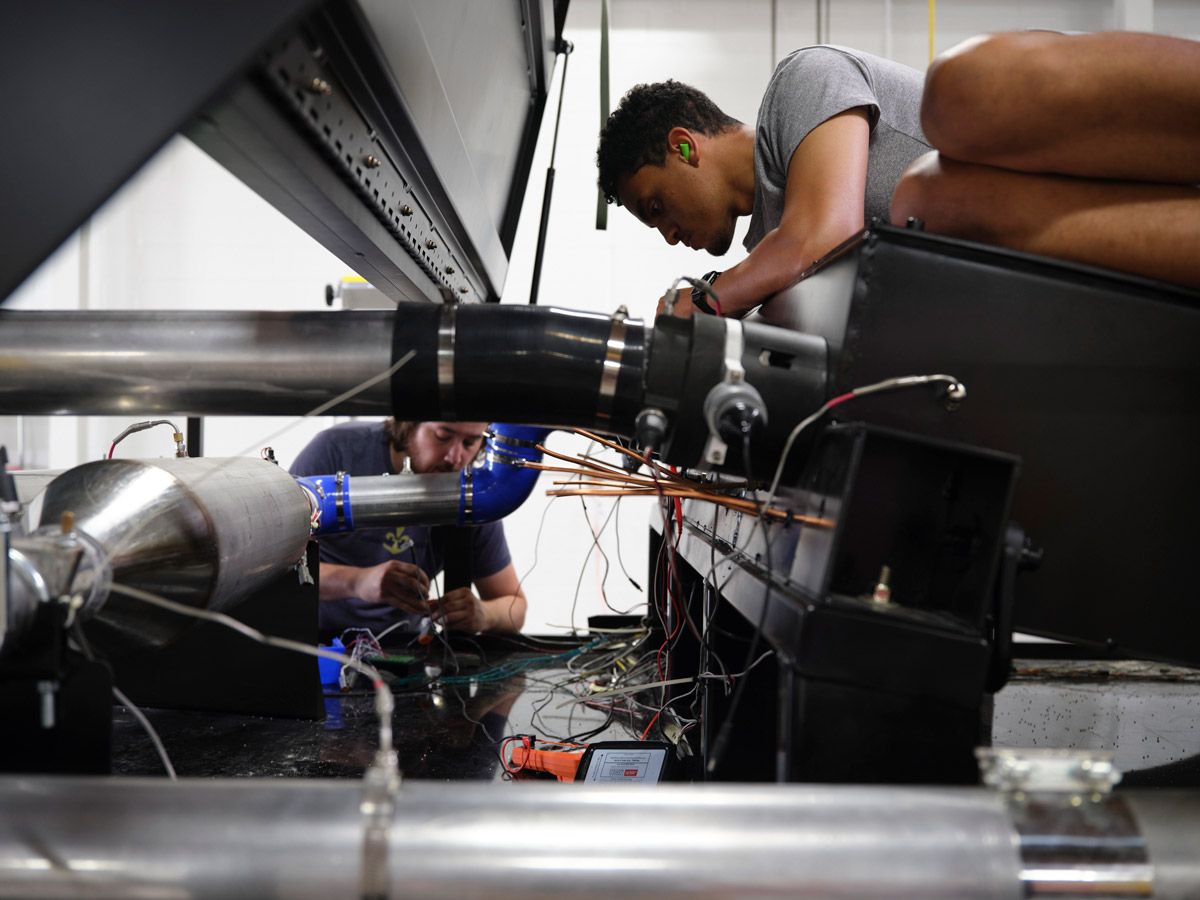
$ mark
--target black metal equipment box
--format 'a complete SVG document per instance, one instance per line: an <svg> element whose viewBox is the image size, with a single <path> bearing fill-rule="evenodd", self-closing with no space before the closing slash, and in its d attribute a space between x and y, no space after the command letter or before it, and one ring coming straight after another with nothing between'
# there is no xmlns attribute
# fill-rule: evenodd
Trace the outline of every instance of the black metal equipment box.
<svg viewBox="0 0 1200 900"><path fill-rule="evenodd" d="M1170 285L905 229L875 226L844 245L800 283L763 308L763 319L826 338L830 345L830 396L882 379L907 374L949 373L967 385L967 400L951 415L930 404L901 403L886 393L853 401L854 418L1015 454L1023 461L1012 516L1045 552L1039 571L1018 578L1014 619L1017 629L1129 655L1193 665L1200 664L1200 604L1196 603L1192 560L1200 540L1200 519L1192 511L1200 491L1194 448L1200 443L1200 294Z"/></svg>
<svg viewBox="0 0 1200 900"><path fill-rule="evenodd" d="M771 528L767 542L746 545L747 521L729 517L710 530L696 506L688 523L693 533L739 567L738 577L719 578L705 610L706 638L698 652L683 642L673 653L672 678L705 669L738 670L747 643L775 650L774 665L754 672L736 709L718 681L705 679L706 707L699 753L718 779L904 783L974 783L984 694L998 688L1007 670L1007 631L1011 595L1001 569L1015 552L1008 518L1019 462L1009 455L856 423L827 427L817 440L798 485L782 495L784 504L823 523ZM704 570L703 550L693 546L680 575L685 596ZM722 747L721 729L739 735L736 754Z"/></svg>

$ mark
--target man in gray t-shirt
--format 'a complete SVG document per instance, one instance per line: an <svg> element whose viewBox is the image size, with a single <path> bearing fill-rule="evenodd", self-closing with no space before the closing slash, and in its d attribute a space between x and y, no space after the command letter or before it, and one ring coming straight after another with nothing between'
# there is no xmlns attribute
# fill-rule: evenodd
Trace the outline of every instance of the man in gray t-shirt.
<svg viewBox="0 0 1200 900"><path fill-rule="evenodd" d="M796 50L779 62L761 102L756 127L754 207L745 245L751 251L768 232L779 226L783 213L789 166L796 149L813 130L841 113L858 108L865 111L869 128L868 153L863 221L888 218L892 190L910 162L931 149L920 128L921 74L907 66L846 48L827 45Z"/></svg>
<svg viewBox="0 0 1200 900"><path fill-rule="evenodd" d="M719 302L715 307L694 290L690 302L676 303L675 314L689 315L696 309L724 314L742 313L793 283L814 261L863 227L871 217L887 218L891 192L908 164L930 149L918 124L923 75L896 63L846 48L822 45L796 50L779 64L767 88L754 129L725 114L702 92L674 81L632 88L609 118L601 134L598 159L600 185L608 200L625 206L667 240L720 256L729 248L738 217L752 215L746 246L751 255L720 275Z"/></svg>

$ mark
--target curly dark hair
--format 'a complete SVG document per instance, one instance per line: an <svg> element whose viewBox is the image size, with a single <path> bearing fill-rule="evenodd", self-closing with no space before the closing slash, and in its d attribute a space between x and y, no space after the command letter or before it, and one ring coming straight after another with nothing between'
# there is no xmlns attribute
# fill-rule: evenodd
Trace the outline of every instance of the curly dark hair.
<svg viewBox="0 0 1200 900"><path fill-rule="evenodd" d="M412 433L420 422L400 420L389 418L385 422L385 430L388 436L391 447L399 453L405 453L407 449L407 443Z"/></svg>
<svg viewBox="0 0 1200 900"><path fill-rule="evenodd" d="M617 182L619 178L632 174L646 164L662 165L666 159L668 134L673 127L683 127L707 135L715 135L742 124L739 120L727 115L704 93L688 85L672 80L658 83L637 85L626 93L601 130L597 156L599 174L598 183L608 203L618 203Z"/></svg>

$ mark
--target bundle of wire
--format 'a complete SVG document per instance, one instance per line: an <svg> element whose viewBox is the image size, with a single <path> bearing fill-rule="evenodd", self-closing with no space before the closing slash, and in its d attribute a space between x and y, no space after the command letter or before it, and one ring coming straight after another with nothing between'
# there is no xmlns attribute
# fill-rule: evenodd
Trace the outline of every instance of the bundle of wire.
<svg viewBox="0 0 1200 900"><path fill-rule="evenodd" d="M617 466L585 455L565 456L539 445L537 449L547 456L572 464L571 468L540 463L524 463L527 468L570 475L570 479L552 482L558 487L547 491L547 496L654 496L704 500L738 511L762 516L777 521L790 520L816 526L827 526L831 524L828 520L774 508L765 508L753 500L733 495L743 488L742 484L723 485L703 483L683 476L652 459L585 430L574 430L577 434L638 461L648 469L649 475L628 472Z"/></svg>

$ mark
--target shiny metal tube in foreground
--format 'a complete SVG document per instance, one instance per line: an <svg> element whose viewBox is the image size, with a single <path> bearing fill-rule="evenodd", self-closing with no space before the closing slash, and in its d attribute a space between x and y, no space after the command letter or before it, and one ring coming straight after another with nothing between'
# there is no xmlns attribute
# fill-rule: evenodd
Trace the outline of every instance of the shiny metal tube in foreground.
<svg viewBox="0 0 1200 900"><path fill-rule="evenodd" d="M1011 808L1001 793L977 788L781 785L665 785L645 787L409 782L399 787L390 826L387 881L393 897L454 898L735 898L789 896L883 898L1018 898L1030 895L1022 879L1021 842ZM9 776L0 780L0 896L337 898L362 895L363 788L359 782L261 779L181 780ZM1120 792L1133 811L1153 866L1152 896L1173 900L1200 894L1200 792L1155 790ZM1080 843L1073 871L1065 873L1057 894L1109 894L1087 866L1088 847ZM1054 842L1053 827L1040 840Z"/></svg>
<svg viewBox="0 0 1200 900"><path fill-rule="evenodd" d="M806 896L966 898L1020 898L1017 841L1000 798L985 790L807 786L659 786L655 788L405 782L398 791L390 835L389 878L393 896L466 898L611 897L697 898ZM168 782L144 779L0 778L0 895L188 897L357 897L361 893L361 786L358 782L238 780Z"/></svg>
<svg viewBox="0 0 1200 900"><path fill-rule="evenodd" d="M0 414L56 414L137 415L160 414L263 414L300 415L388 370L392 363L392 313L384 311L333 312L147 311L59 312L0 310L0 365L6 374L0 386ZM390 383L386 378L329 410L343 415L386 415L392 413Z"/></svg>

